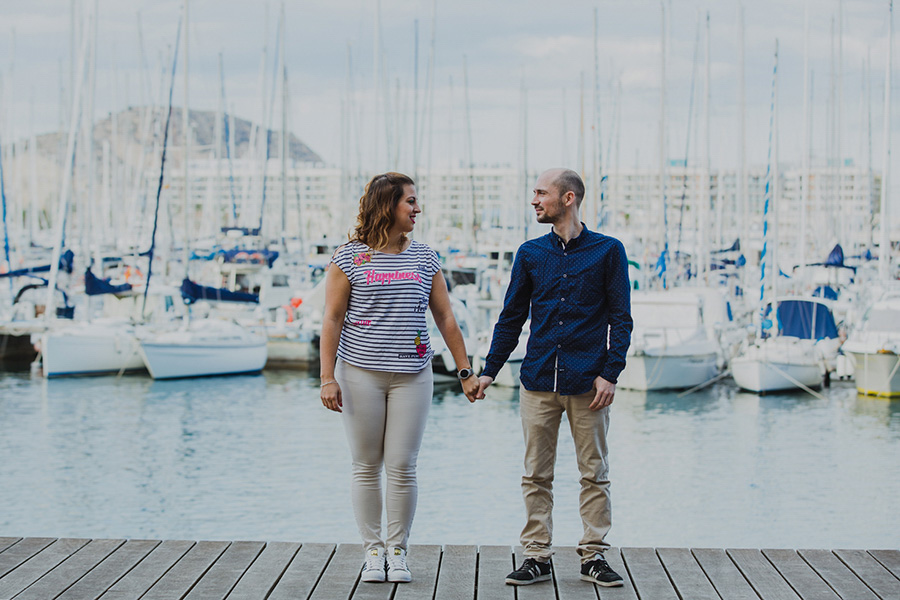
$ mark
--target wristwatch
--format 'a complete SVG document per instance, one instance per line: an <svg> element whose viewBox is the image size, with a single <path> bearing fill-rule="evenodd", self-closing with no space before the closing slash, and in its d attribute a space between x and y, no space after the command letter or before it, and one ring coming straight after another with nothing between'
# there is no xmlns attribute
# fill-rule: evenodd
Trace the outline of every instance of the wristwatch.
<svg viewBox="0 0 900 600"><path fill-rule="evenodd" d="M458 371L457 374L458 379L465 380L471 377L474 373L471 368L463 368Z"/></svg>

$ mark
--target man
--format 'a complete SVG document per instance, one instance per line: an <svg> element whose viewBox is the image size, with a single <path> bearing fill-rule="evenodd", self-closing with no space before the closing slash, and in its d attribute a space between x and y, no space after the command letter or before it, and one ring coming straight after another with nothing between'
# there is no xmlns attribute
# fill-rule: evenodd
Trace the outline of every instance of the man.
<svg viewBox="0 0 900 600"><path fill-rule="evenodd" d="M603 541L611 525L606 436L617 377L623 368L632 328L627 260L623 246L619 240L588 230L578 217L585 188L580 176L570 169L550 169L539 176L532 201L538 223L552 223L552 232L521 245L515 258L504 306L496 326L476 397L480 399L518 342L520 331L530 312L531 323L526 355L521 367L520 407L525 443L525 473L521 483L528 519L520 537L526 560L506 578L506 584L525 585L551 579L552 489L559 427L563 411L567 414L574 440L581 478L580 511L585 532L577 548L581 561L581 579L603 586L621 586L624 580L610 568L602 553L610 546Z"/></svg>

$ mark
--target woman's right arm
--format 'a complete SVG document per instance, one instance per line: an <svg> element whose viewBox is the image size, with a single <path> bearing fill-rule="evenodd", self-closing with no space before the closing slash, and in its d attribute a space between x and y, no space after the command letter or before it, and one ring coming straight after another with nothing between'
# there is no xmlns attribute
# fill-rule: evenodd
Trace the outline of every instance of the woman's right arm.
<svg viewBox="0 0 900 600"><path fill-rule="evenodd" d="M325 304L322 329L320 337L320 377L322 385L320 395L323 405L330 410L341 412L342 400L340 388L335 379L334 373L340 336L347 309L350 292L350 281L341 269L332 262L326 272L326 284Z"/></svg>

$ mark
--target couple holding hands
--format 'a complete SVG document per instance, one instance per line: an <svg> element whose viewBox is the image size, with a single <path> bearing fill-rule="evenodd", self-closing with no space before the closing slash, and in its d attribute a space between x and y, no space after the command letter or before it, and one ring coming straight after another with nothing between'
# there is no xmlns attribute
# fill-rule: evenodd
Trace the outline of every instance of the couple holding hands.
<svg viewBox="0 0 900 600"><path fill-rule="evenodd" d="M450 297L437 254L425 244L408 238L422 212L413 179L393 171L376 176L367 184L351 240L336 250L326 276L326 304L320 343L321 369L321 399L325 407L341 414L352 457L351 497L365 553L361 580L367 582L409 582L412 577L405 557L417 500L416 463L433 394L432 354L425 314L428 308L455 362L463 391L471 403L480 400L517 344L523 324L531 316L528 350L520 371L520 407L525 443L525 472L521 482L527 519L520 538L525 557L521 565L505 578L508 585L525 585L551 579L552 487L560 418L566 412L574 440L581 479L580 510L585 532L577 548L582 563L580 579L604 586L622 586L623 580L603 559L611 518L606 437L617 377L624 367L632 326L627 258L620 241L587 229L578 216L585 190L581 176L569 169L551 169L539 175L531 202L538 222L553 224L550 233L522 244L516 254L504 303L480 378L472 372L462 334L451 309ZM386 535L382 534L382 508L386 511ZM386 472L386 490L382 493L381 472Z"/></svg>

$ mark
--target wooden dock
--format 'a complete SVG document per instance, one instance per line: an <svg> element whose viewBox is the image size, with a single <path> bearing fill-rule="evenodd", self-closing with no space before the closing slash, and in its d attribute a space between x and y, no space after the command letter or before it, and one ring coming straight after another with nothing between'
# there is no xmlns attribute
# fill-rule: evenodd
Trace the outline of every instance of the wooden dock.
<svg viewBox="0 0 900 600"><path fill-rule="evenodd" d="M198 600L202 599L257 600L429 600L627 599L642 600L773 600L900 599L900 550L758 550L754 549L612 548L606 555L611 566L625 578L624 588L602 588L579 580L579 560L573 548L556 549L553 581L518 588L504 584L505 576L521 558L521 551L508 546L412 546L408 559L415 580L407 584L369 584L358 581L363 554L359 544L309 544L278 542L20 538L0 538L0 600Z"/></svg>

